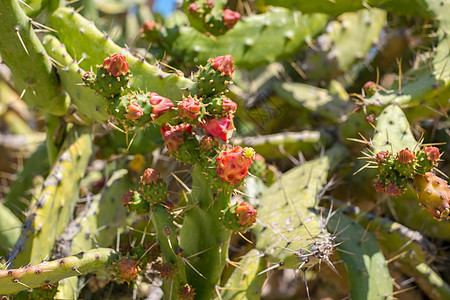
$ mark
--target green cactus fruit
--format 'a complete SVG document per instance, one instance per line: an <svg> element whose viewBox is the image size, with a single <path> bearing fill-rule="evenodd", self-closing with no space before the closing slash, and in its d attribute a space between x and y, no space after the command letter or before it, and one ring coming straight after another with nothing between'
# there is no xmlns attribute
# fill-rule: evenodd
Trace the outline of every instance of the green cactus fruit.
<svg viewBox="0 0 450 300"><path fill-rule="evenodd" d="M372 97L377 91L377 84L372 81L369 81L365 83L363 87L364 95L364 96L368 97Z"/></svg>
<svg viewBox="0 0 450 300"><path fill-rule="evenodd" d="M152 21L145 21L142 25L140 29L140 33L142 38L151 42L158 41L161 37L160 32L162 29L162 25L156 22Z"/></svg>
<svg viewBox="0 0 450 300"><path fill-rule="evenodd" d="M123 194L122 198L123 204L131 212L135 212L135 213L143 215L148 213L150 208L149 203L136 191L130 191L127 193Z"/></svg>
<svg viewBox="0 0 450 300"><path fill-rule="evenodd" d="M197 88L201 94L205 96L209 96L220 93L226 90L227 86L232 83L232 75L234 71L233 60L232 55L227 55L223 56L219 56L214 58L210 58L205 66L201 66L196 77L196 82Z"/></svg>
<svg viewBox="0 0 450 300"><path fill-rule="evenodd" d="M450 207L450 187L447 182L443 179L428 171L425 175L416 175L414 178L414 185L417 191L419 199L420 204L433 216L438 219L449 219Z"/></svg>
<svg viewBox="0 0 450 300"><path fill-rule="evenodd" d="M439 160L441 155L438 148L431 146L429 146L419 150L416 154L417 161L416 168L416 172L420 174L425 174L426 172L430 172L435 166L436 168L437 163Z"/></svg>
<svg viewBox="0 0 450 300"><path fill-rule="evenodd" d="M241 146L237 146L232 149L227 150L223 151L217 156L216 160L217 168L216 167L217 174L222 182L228 182L235 185L240 183L248 174L249 168L255 156L255 151L251 148L242 148Z"/></svg>
<svg viewBox="0 0 450 300"><path fill-rule="evenodd" d="M118 259L112 263L111 270L112 277L119 283L126 283L130 284L136 280L141 270L138 264L138 261L135 256L127 255L122 255L120 254Z"/></svg>
<svg viewBox="0 0 450 300"><path fill-rule="evenodd" d="M264 178L266 175L267 171L266 164L265 160L263 156L259 154L256 154L253 162L250 166L250 168L249 170L251 174L255 176L260 178Z"/></svg>
<svg viewBox="0 0 450 300"><path fill-rule="evenodd" d="M115 54L104 60L103 65L97 65L97 74L96 83L94 87L101 95L107 98L113 98L116 96L121 94L127 86L131 78L129 74L129 65L125 57L121 54Z"/></svg>
<svg viewBox="0 0 450 300"><path fill-rule="evenodd" d="M167 186L165 182L161 179L160 174L153 169L147 168L141 177L139 190L146 201L151 204L161 203L165 201L167 197Z"/></svg>
<svg viewBox="0 0 450 300"><path fill-rule="evenodd" d="M229 229L235 232L240 232L244 231L248 229L256 222L257 212L252 205L246 202L242 201L233 205L230 205L224 212L222 220L225 228Z"/></svg>
<svg viewBox="0 0 450 300"><path fill-rule="evenodd" d="M192 286L188 284L181 285L177 292L178 295L180 300L193 300L196 294L193 287Z"/></svg>
<svg viewBox="0 0 450 300"><path fill-rule="evenodd" d="M170 124L166 124L161 127L161 132L167 148L170 153L176 158L181 161L187 163L194 163L198 160L199 156L200 144L192 133L192 126L189 124L185 124L183 123L178 125L172 126Z"/></svg>
<svg viewBox="0 0 450 300"><path fill-rule="evenodd" d="M221 117L222 116L226 116L235 113L237 108L237 104L225 95L221 94L222 95L216 95L204 99L203 101L204 105L205 103L206 111L209 115Z"/></svg>

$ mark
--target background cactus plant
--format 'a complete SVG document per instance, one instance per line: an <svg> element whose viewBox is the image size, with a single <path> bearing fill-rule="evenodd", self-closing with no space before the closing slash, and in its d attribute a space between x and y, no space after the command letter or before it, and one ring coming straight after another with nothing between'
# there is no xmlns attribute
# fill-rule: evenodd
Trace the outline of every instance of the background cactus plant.
<svg viewBox="0 0 450 300"><path fill-rule="evenodd" d="M450 45L450 3L438 0L410 1L300 1L252 0L236 1L186 0L172 15L164 17L140 2L83 0L78 2L3 0L0 17L0 146L4 155L0 158L0 295L12 299L132 299L297 299L301 298L404 299L450 299L448 256L450 195L449 174Z"/></svg>

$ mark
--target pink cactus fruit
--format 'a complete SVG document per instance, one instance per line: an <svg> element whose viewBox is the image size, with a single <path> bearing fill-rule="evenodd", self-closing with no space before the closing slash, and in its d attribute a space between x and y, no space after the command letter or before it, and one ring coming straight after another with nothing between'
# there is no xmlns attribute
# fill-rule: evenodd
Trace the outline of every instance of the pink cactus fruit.
<svg viewBox="0 0 450 300"><path fill-rule="evenodd" d="M142 24L141 28L141 31L144 32L152 32L156 30L159 30L161 26L159 23L152 21L146 21Z"/></svg>
<svg viewBox="0 0 450 300"><path fill-rule="evenodd" d="M166 124L161 127L161 132L167 148L170 152L174 152L178 150L180 146L184 143L185 139L185 133L190 134L192 134L192 126L189 124L182 124L174 126L168 125L170 124Z"/></svg>
<svg viewBox="0 0 450 300"><path fill-rule="evenodd" d="M204 124L201 124L201 127L205 129L206 134L224 141L225 143L231 137L235 129L233 121L231 116L225 116L227 117L213 118L206 118Z"/></svg>
<svg viewBox="0 0 450 300"><path fill-rule="evenodd" d="M243 201L238 204L234 213L238 219L238 223L243 226L246 227L250 227L256 222L257 212L252 205L246 202Z"/></svg>
<svg viewBox="0 0 450 300"><path fill-rule="evenodd" d="M144 172L140 179L140 183L143 185L145 185L156 184L161 178L159 173L153 169L151 168L147 168Z"/></svg>
<svg viewBox="0 0 450 300"><path fill-rule="evenodd" d="M231 55L227 55L223 56L220 56L210 59L211 65L214 69L224 74L225 75L232 77L233 71L234 73L233 59Z"/></svg>
<svg viewBox="0 0 450 300"><path fill-rule="evenodd" d="M374 95L376 93L377 89L377 84L372 81L369 81L364 84L363 88L365 96L370 97Z"/></svg>
<svg viewBox="0 0 450 300"><path fill-rule="evenodd" d="M139 105L137 101L132 101L127 107L125 117L129 120L136 120L142 117L143 115L143 110L141 106Z"/></svg>
<svg viewBox="0 0 450 300"><path fill-rule="evenodd" d="M150 96L150 102L153 106L151 115L153 120L155 120L161 116L168 111L170 111L174 106L171 100L167 98L161 96L156 93L152 93L148 96Z"/></svg>
<svg viewBox="0 0 450 300"><path fill-rule="evenodd" d="M198 4L194 2L192 3L188 6L188 12L191 14L196 14L198 12L199 8Z"/></svg>
<svg viewBox="0 0 450 300"><path fill-rule="evenodd" d="M429 146L425 148L424 151L428 159L429 160L434 163L438 161L440 157L440 153L438 148L431 146Z"/></svg>
<svg viewBox="0 0 450 300"><path fill-rule="evenodd" d="M415 159L416 158L414 153L407 148L400 151L397 156L397 160L401 163L406 165L407 164L411 164Z"/></svg>
<svg viewBox="0 0 450 300"><path fill-rule="evenodd" d="M232 184L239 184L248 174L248 170L255 156L255 151L251 148L242 148L241 146L237 146L233 148L233 149L221 152L216 159L217 167L216 171L222 182L228 182Z"/></svg>
<svg viewBox="0 0 450 300"><path fill-rule="evenodd" d="M228 29L232 29L235 25L241 18L241 15L237 12L233 11L229 9L225 9L223 12L223 21L224 23Z"/></svg>
<svg viewBox="0 0 450 300"><path fill-rule="evenodd" d="M183 118L191 120L195 120L198 116L200 112L201 106L199 100L194 98L188 97L190 98L185 98L183 101L178 104L178 114Z"/></svg>
<svg viewBox="0 0 450 300"><path fill-rule="evenodd" d="M115 54L110 57L106 58L104 61L103 66L109 74L115 77L117 77L121 75L125 76L129 71L129 65L124 55L120 54Z"/></svg>

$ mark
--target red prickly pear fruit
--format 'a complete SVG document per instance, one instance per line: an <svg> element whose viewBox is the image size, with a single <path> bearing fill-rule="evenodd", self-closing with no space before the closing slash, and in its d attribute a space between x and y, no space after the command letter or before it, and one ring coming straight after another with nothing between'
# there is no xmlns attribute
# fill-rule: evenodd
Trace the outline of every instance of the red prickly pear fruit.
<svg viewBox="0 0 450 300"><path fill-rule="evenodd" d="M140 179L140 184L145 185L156 184L161 178L159 173L153 169L151 168L147 168L144 172Z"/></svg>
<svg viewBox="0 0 450 300"><path fill-rule="evenodd" d="M450 207L450 187L447 182L443 179L437 176L431 172L426 172L424 176L419 174L414 177L414 186L418 194L419 201L422 206L434 217L438 219L449 219Z"/></svg>
<svg viewBox="0 0 450 300"><path fill-rule="evenodd" d="M405 149L400 151L397 156L397 159L400 163L405 164L411 164L415 159L416 158L414 153L407 148Z"/></svg>
<svg viewBox="0 0 450 300"><path fill-rule="evenodd" d="M257 212L252 205L243 201L230 206L224 211L223 221L224 219L224 226L228 229L238 232L247 230L249 228L256 222Z"/></svg>
<svg viewBox="0 0 450 300"><path fill-rule="evenodd" d="M178 150L180 146L184 143L186 134L192 134L192 126L189 124L182 124L174 126L168 125L170 124L166 124L161 127L161 132L167 148L170 152L174 152Z"/></svg>
<svg viewBox="0 0 450 300"><path fill-rule="evenodd" d="M139 273L139 268L137 260L130 256L123 256L121 255L117 261L113 263L111 271L115 280L121 283L126 283L130 284L130 283L135 281Z"/></svg>
<svg viewBox="0 0 450 300"><path fill-rule="evenodd" d="M223 12L223 21L227 29L232 29L235 25L241 18L241 15L237 12L233 11L229 9L225 9Z"/></svg>
<svg viewBox="0 0 450 300"><path fill-rule="evenodd" d="M136 120L142 117L143 115L143 110L141 106L139 105L137 101L132 101L127 107L125 117L129 120Z"/></svg>
<svg viewBox="0 0 450 300"><path fill-rule="evenodd" d="M220 56L210 59L211 65L215 70L219 71L223 75L225 75L231 77L234 71L233 59L231 55L227 55L223 56Z"/></svg>
<svg viewBox="0 0 450 300"><path fill-rule="evenodd" d="M363 87L363 90L366 97L370 97L374 95L376 93L377 89L377 84L372 81L369 81L365 83Z"/></svg>
<svg viewBox="0 0 450 300"><path fill-rule="evenodd" d="M189 97L190 98L185 98L183 101L178 104L178 114L179 114L181 118L186 119L192 121L198 118L201 108L200 101L197 99Z"/></svg>
<svg viewBox="0 0 450 300"><path fill-rule="evenodd" d="M165 182L161 178L158 172L151 168L147 168L141 177L139 190L144 198L148 203L153 204L161 203L165 201L167 197L167 186Z"/></svg>
<svg viewBox="0 0 450 300"><path fill-rule="evenodd" d="M194 300L194 298L196 294L193 287L192 286L188 284L184 284L179 288L177 292L180 300Z"/></svg>
<svg viewBox="0 0 450 300"><path fill-rule="evenodd" d="M177 268L175 264L168 263L165 263L161 264L156 264L153 266L152 267L160 273L160 277L163 279L173 279L177 274Z"/></svg>
<svg viewBox="0 0 450 300"><path fill-rule="evenodd" d="M201 127L205 129L206 134L224 141L227 142L232 135L235 129L233 122L232 116L225 116L227 117L213 118L206 118L204 124L201 124Z"/></svg>
<svg viewBox="0 0 450 300"><path fill-rule="evenodd" d="M103 67L108 73L109 74L115 77L117 77L121 75L125 76L129 71L129 65L124 55L120 54L115 54L110 57L106 58L103 63Z"/></svg>
<svg viewBox="0 0 450 300"><path fill-rule="evenodd" d="M216 171L222 182L228 182L232 184L239 184L248 174L248 170L255 156L255 151L251 148L242 148L241 146L237 146L230 150L224 151L219 154L216 159L217 167Z"/></svg>
<svg viewBox="0 0 450 300"><path fill-rule="evenodd" d="M122 199L123 205L127 207L127 208L130 212L134 212L138 214L143 215L148 213L150 208L149 203L145 201L137 191L131 191L122 195Z"/></svg>
<svg viewBox="0 0 450 300"><path fill-rule="evenodd" d="M160 96L156 93L151 93L150 96L150 102L153 106L152 113L152 117L154 121L168 111L170 111L174 106L171 100L167 98Z"/></svg>

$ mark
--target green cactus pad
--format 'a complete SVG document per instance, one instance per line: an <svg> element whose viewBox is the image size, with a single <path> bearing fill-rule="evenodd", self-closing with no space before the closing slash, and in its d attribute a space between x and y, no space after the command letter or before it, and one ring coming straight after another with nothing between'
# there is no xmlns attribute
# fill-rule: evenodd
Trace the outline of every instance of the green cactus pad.
<svg viewBox="0 0 450 300"><path fill-rule="evenodd" d="M103 63L104 59L112 54L127 52L118 46L106 35L101 32L89 21L73 10L68 8L58 8L50 18L51 24L58 32L58 36L65 45L70 54L80 60L83 56L84 60L78 64L86 70ZM141 90L155 92L162 96L172 99L181 99L185 89L190 89L193 85L191 81L174 73L166 73L147 63L143 60L137 58L128 53L123 53L125 56L130 67L130 71L133 75L130 85L134 88L140 88Z"/></svg>
<svg viewBox="0 0 450 300"><path fill-rule="evenodd" d="M376 129L372 142L375 154L381 151L388 151L392 153L396 153L403 149L408 148L411 150L417 146L417 142L412 134L408 120L400 107L396 105L390 105L383 110L377 118Z"/></svg>
<svg viewBox="0 0 450 300"><path fill-rule="evenodd" d="M221 296L222 300L256 300L260 299L263 285L266 279L266 274L257 275L266 268L266 261L261 252L255 249L251 249L239 262L239 267L236 268L222 289Z"/></svg>
<svg viewBox="0 0 450 300"><path fill-rule="evenodd" d="M2 21L0 24L0 40L5 41L0 48L0 54L4 63L10 68L14 79L15 86L19 92L26 90L23 98L29 105L38 107L44 112L48 112L57 115L63 115L66 111L68 107L68 103L65 98L60 92L58 85L58 79L52 68L51 62L33 29L32 23L19 6L19 1L13 0L2 1Z"/></svg>
<svg viewBox="0 0 450 300"><path fill-rule="evenodd" d="M266 13L257 15L252 15L241 20L226 34L213 39L189 27L180 28L179 32L172 36L170 30L167 37L164 37L164 43L168 45L166 49L169 53L189 63L200 63L211 57L229 54L233 56L235 65L247 69L252 69L279 60L291 57L304 45L306 41L312 39L326 27L327 17L322 14L303 15L299 13L280 8L274 8Z"/></svg>
<svg viewBox="0 0 450 300"><path fill-rule="evenodd" d="M81 112L91 119L97 122L103 122L108 119L108 115L104 107L104 101L103 97L97 94L93 90L86 88L81 85L82 81L82 71L75 60L68 53L65 46L55 37L48 35L43 40L44 46L51 57L58 62L59 70L59 76L62 86L70 96L71 100Z"/></svg>
<svg viewBox="0 0 450 300"><path fill-rule="evenodd" d="M338 213L329 219L328 229L330 233L338 233L335 240L340 243L337 247L343 251L338 251L339 256L344 262L344 266L350 286L350 299L393 299L393 280L390 275L384 255L378 247L377 242L374 235L366 232L364 228L356 222L341 213Z"/></svg>
<svg viewBox="0 0 450 300"><path fill-rule="evenodd" d="M9 257L15 266L20 266L30 264L36 264L49 255L57 237L61 235L69 222L74 208L74 204L78 201L79 183L84 174L90 157L92 153L91 134L83 133L70 145L71 137L67 137L67 143L64 150L58 158L44 184L42 190L32 203L20 237Z"/></svg>
<svg viewBox="0 0 450 300"><path fill-rule="evenodd" d="M328 171L339 163L345 156L345 150L341 145L328 150L324 156L308 162L287 172L276 182L263 192L257 209L259 224L255 225L254 232L257 239L256 248L268 255L267 259L273 263L282 263L282 267L296 269L306 261L301 259L302 255L311 253L311 247L315 241L326 241L328 237L327 233L322 233L323 229L319 223L319 218L312 210L317 204L317 196L327 179ZM311 262L315 257L311 257Z"/></svg>
<svg viewBox="0 0 450 300"><path fill-rule="evenodd" d="M62 279L92 272L98 272L104 275L111 263L117 256L115 250L104 248L100 248L93 250L83 252L76 255L52 261L46 261L30 267L10 270L0 270L0 294L12 294L28 288L32 288L41 286L45 284L57 282Z"/></svg>

